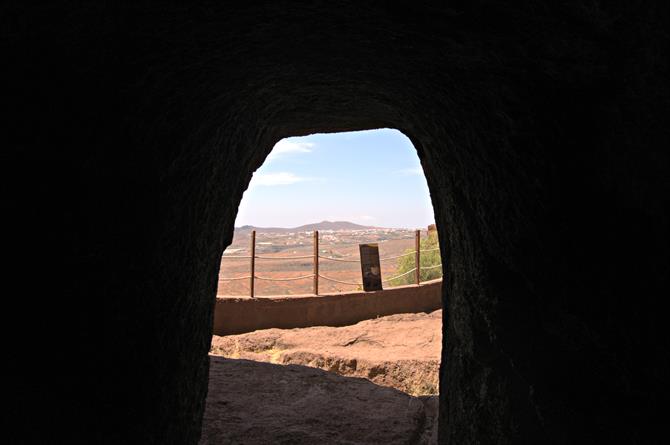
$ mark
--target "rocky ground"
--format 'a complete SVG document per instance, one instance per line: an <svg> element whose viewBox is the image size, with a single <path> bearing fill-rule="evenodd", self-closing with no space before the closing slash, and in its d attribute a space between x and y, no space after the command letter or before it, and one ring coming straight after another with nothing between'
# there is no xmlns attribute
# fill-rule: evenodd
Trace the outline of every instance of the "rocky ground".
<svg viewBox="0 0 670 445"><path fill-rule="evenodd" d="M297 329L267 329L245 334L222 337L213 336L211 354L232 358L239 358L278 364L296 364L319 368L345 376L366 378L379 385L392 387L412 395L434 395L438 393L438 379L441 345L441 330L442 310L427 314L398 314L364 321L351 326L339 327L327 327L323 326Z"/></svg>
<svg viewBox="0 0 670 445"><path fill-rule="evenodd" d="M395 389L376 385L365 379L346 377L314 368L296 365L281 365L211 356L209 391L207 398L200 445L241 444L254 445L277 444L343 444L351 445L394 444L436 444L437 397L413 397Z"/></svg>
<svg viewBox="0 0 670 445"><path fill-rule="evenodd" d="M209 388L203 425L201 444L374 444L436 444L438 370L439 366L441 310L428 314L401 314L364 321L355 325L337 328L321 327L287 330L272 329L228 337L214 337L212 343Z"/></svg>

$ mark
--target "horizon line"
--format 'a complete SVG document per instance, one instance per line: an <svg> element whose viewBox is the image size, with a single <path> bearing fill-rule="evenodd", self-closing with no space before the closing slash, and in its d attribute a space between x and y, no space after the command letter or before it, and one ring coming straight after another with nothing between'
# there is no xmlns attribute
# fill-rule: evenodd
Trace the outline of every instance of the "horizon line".
<svg viewBox="0 0 670 445"><path fill-rule="evenodd" d="M295 229L299 228L303 226L311 225L315 225L323 223L343 223L352 224L363 227L367 228L386 229L415 229L420 227L411 227L406 226L396 227L391 226L371 225L362 224L344 220L323 220L316 222L310 222L302 224L295 226L288 227L276 225L266 226L259 226L252 224L245 224L241 226L234 226L234 229L240 229L246 227L251 227L263 229L275 228L282 229ZM437 224L434 221L426 225L420 226L422 228L426 228L431 225Z"/></svg>

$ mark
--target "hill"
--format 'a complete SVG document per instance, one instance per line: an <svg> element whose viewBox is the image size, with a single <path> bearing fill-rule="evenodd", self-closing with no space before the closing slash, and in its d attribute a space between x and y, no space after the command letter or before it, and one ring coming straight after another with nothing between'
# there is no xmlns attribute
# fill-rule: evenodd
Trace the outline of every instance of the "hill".
<svg viewBox="0 0 670 445"><path fill-rule="evenodd" d="M239 233L248 232L254 230L258 233L276 233L299 232L319 230L319 231L330 230L362 230L376 228L372 226L365 226L345 221L323 221L321 222L308 224L292 228L266 227L266 228L247 225L240 227L236 227L235 231Z"/></svg>

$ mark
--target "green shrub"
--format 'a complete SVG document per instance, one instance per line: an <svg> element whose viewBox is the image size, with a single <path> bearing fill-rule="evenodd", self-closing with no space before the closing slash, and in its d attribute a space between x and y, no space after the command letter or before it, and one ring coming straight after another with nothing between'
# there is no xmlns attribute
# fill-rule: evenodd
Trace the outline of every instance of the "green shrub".
<svg viewBox="0 0 670 445"><path fill-rule="evenodd" d="M421 269L420 278L421 282L427 281L442 277L442 267L434 267L430 269L423 269L441 264L441 258L439 248L438 238L436 232L429 233L428 237L424 238L420 240L420 259ZM415 267L415 255L406 255L399 258L398 261L395 275L399 275L409 271ZM389 282L390 286L397 286L415 283L415 273L413 272L395 279ZM415 252L413 248L405 250L405 253Z"/></svg>

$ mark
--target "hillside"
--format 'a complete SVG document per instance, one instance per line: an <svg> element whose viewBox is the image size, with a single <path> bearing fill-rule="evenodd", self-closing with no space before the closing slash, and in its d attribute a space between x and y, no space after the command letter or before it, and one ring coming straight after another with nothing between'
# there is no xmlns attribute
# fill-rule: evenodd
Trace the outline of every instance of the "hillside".
<svg viewBox="0 0 670 445"><path fill-rule="evenodd" d="M374 228L373 226L365 226L345 221L323 221L321 222L308 224L292 228L266 227L258 227L247 225L240 227L236 227L235 232L240 233L249 232L255 229L257 233L280 233L299 232L319 230L364 230Z"/></svg>

